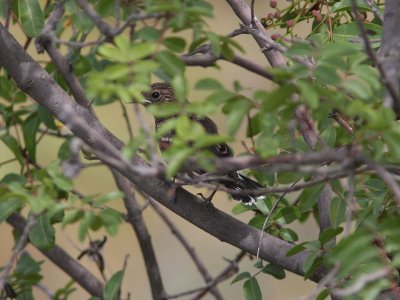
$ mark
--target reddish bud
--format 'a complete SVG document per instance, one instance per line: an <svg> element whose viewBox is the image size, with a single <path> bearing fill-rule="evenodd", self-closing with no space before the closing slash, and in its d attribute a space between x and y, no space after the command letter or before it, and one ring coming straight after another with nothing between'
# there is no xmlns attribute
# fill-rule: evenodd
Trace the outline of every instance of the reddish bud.
<svg viewBox="0 0 400 300"><path fill-rule="evenodd" d="M274 14L274 18L279 19L280 17L280 12L278 11L277 10Z"/></svg>
<svg viewBox="0 0 400 300"><path fill-rule="evenodd" d="M321 22L323 18L321 14L319 14L315 16L315 20L319 23Z"/></svg>
<svg viewBox="0 0 400 300"><path fill-rule="evenodd" d="M295 21L293 19L291 20L286 21L286 26L289 27L293 27L295 25Z"/></svg>
<svg viewBox="0 0 400 300"><path fill-rule="evenodd" d="M319 11L317 10L312 10L311 12L313 16L317 16L319 13Z"/></svg>
<svg viewBox="0 0 400 300"><path fill-rule="evenodd" d="M275 0L271 0L270 3L270 7L272 8L276 8L277 6L277 1Z"/></svg>
<svg viewBox="0 0 400 300"><path fill-rule="evenodd" d="M276 34L272 34L271 37L271 39L275 41L279 39L279 36Z"/></svg>

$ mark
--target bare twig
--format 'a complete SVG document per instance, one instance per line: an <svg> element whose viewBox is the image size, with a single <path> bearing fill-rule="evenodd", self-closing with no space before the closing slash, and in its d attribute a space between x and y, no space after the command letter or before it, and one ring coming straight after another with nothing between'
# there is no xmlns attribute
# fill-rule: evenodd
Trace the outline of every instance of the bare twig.
<svg viewBox="0 0 400 300"><path fill-rule="evenodd" d="M39 282L40 283L35 284L35 288L36 287L44 293L49 299L53 299L54 295L54 294L48 287L43 284Z"/></svg>
<svg viewBox="0 0 400 300"><path fill-rule="evenodd" d="M200 292L196 295L194 296L192 300L197 300L202 298L210 289L218 284L223 281L228 279L236 273L238 269L238 263L245 257L246 253L246 252L242 251L236 255L235 259L231 260L229 260L229 265L222 270L215 278L213 282L212 282Z"/></svg>
<svg viewBox="0 0 400 300"><path fill-rule="evenodd" d="M171 231L176 237L190 256L200 273L203 277L206 283L209 284L213 280L207 269L201 260L198 256L195 250L189 243L186 239L181 232L169 218L167 215L161 208L156 201L148 197L149 202L153 208L170 229ZM223 299L218 289L211 287L211 292L215 297L217 299Z"/></svg>
<svg viewBox="0 0 400 300"><path fill-rule="evenodd" d="M364 1L369 7L376 17L383 23L384 19L384 17L380 10L378 8L373 2L372 0L364 0Z"/></svg>
<svg viewBox="0 0 400 300"><path fill-rule="evenodd" d="M206 67L211 66L215 64L217 60L222 59L232 63L241 67L249 71L259 75L270 80L275 81L274 76L262 67L249 60L235 54L232 60L228 60L223 57L217 57L210 52L206 52L201 54L195 55L185 55L181 56L182 61L189 66L199 66Z"/></svg>
<svg viewBox="0 0 400 300"><path fill-rule="evenodd" d="M133 133L132 126L130 120L128 116L127 110L125 105L121 100L117 101L120 103L121 108L123 117L125 121L127 128L129 136L129 137L132 141L133 137Z"/></svg>
<svg viewBox="0 0 400 300"><path fill-rule="evenodd" d="M345 218L344 235L344 236L348 236L350 234L351 228L351 224L353 212L356 209L355 204L355 179L354 175L352 171L349 171L348 182L348 186L349 192L348 190L347 210Z"/></svg>
<svg viewBox="0 0 400 300"><path fill-rule="evenodd" d="M135 233L140 245L145 263L149 281L150 283L153 299L165 299L165 292L160 271L159 268L149 232L141 214L142 210L136 199L135 195L131 187L131 183L121 175L114 171L113 174L115 180L118 187L124 194L124 203L128 213L127 220L131 225Z"/></svg>
<svg viewBox="0 0 400 300"><path fill-rule="evenodd" d="M386 277L390 275L390 269L384 268L368 274L364 274L360 276L358 280L352 285L348 287L341 289L336 289L332 290L332 294L336 296L344 297L356 294L364 288L367 284L378 280Z"/></svg>
<svg viewBox="0 0 400 300"><path fill-rule="evenodd" d="M33 214L30 214L28 220L24 226L22 233L16 245L15 246L11 256L5 264L0 274L0 291L3 290L5 284L13 266L19 255L23 249L26 245L29 235L35 224L36 224L37 216Z"/></svg>
<svg viewBox="0 0 400 300"><path fill-rule="evenodd" d="M376 162L364 157L363 159L367 165L368 166L376 171L378 175L386 184L393 193L396 201L397 203L397 207L400 207L400 188L398 184L392 174L387 171L383 166Z"/></svg>
<svg viewBox="0 0 400 300"><path fill-rule="evenodd" d="M110 26L104 21L103 20L100 15L98 15L96 11L90 3L86 0L76 0L78 4L86 13L92 20L103 35L107 37L105 38L110 41L115 34L113 28Z"/></svg>

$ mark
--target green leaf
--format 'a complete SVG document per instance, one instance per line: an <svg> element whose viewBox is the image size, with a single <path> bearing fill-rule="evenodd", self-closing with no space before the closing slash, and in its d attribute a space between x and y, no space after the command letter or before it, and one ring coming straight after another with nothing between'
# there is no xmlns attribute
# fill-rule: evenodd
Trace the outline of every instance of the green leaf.
<svg viewBox="0 0 400 300"><path fill-rule="evenodd" d="M257 215L250 219L250 221L248 223L249 225L261 230L263 228L266 218L265 216L261 215Z"/></svg>
<svg viewBox="0 0 400 300"><path fill-rule="evenodd" d="M47 126L47 128L55 130L57 130L57 127L52 116L49 112L48 110L41 106L39 106L38 111L40 121Z"/></svg>
<svg viewBox="0 0 400 300"><path fill-rule="evenodd" d="M71 139L70 138L66 138L61 145L57 153L57 158L62 161L65 160L66 160L70 157L71 153L70 144Z"/></svg>
<svg viewBox="0 0 400 300"><path fill-rule="evenodd" d="M205 90L223 90L224 88L224 87L218 80L211 78L205 78L198 81L195 86L196 89Z"/></svg>
<svg viewBox="0 0 400 300"><path fill-rule="evenodd" d="M310 210L317 202L324 187L324 184L319 184L314 186L305 188L301 194L299 198L300 206L302 214L303 213Z"/></svg>
<svg viewBox="0 0 400 300"><path fill-rule="evenodd" d="M185 148L175 153L171 159L168 165L167 172L167 176L169 177L173 177L179 170L188 157L190 157L193 153L193 149L191 148Z"/></svg>
<svg viewBox="0 0 400 300"><path fill-rule="evenodd" d="M18 4L19 20L23 30L25 34L29 37L34 37L38 36L42 32L44 25L44 18L43 13L40 7L38 0L18 0Z"/></svg>
<svg viewBox="0 0 400 300"><path fill-rule="evenodd" d="M304 175L299 173L293 172L281 172L277 174L277 179L279 183L284 184L288 184L296 182L301 179Z"/></svg>
<svg viewBox="0 0 400 300"><path fill-rule="evenodd" d="M319 103L319 96L315 86L304 81L298 81L297 84L300 90L300 93L302 97L303 102L304 102L309 105L310 108L314 109L318 107Z"/></svg>
<svg viewBox="0 0 400 300"><path fill-rule="evenodd" d="M80 223L78 234L78 237L80 241L83 241L85 238L91 225L94 221L95 217L92 211L86 211L85 210L84 215Z"/></svg>
<svg viewBox="0 0 400 300"><path fill-rule="evenodd" d="M296 220L300 217L300 210L298 207L292 206L288 206L290 207L285 207L278 209L278 210L274 215L274 220L279 223L282 224L289 224Z"/></svg>
<svg viewBox="0 0 400 300"><path fill-rule="evenodd" d="M335 146L336 140L336 129L332 126L328 127L321 133L321 138L328 146L333 147Z"/></svg>
<svg viewBox="0 0 400 300"><path fill-rule="evenodd" d="M251 277L251 278L245 281L243 285L243 287L245 298L247 300L260 300L262 299L262 295L261 290L258 283L257 279L255 277Z"/></svg>
<svg viewBox="0 0 400 300"><path fill-rule="evenodd" d="M7 14L8 6L8 1L0 1L0 18L5 18Z"/></svg>
<svg viewBox="0 0 400 300"><path fill-rule="evenodd" d="M316 300L323 300L327 298L330 294L330 290L329 289L325 289L321 291L317 297Z"/></svg>
<svg viewBox="0 0 400 300"><path fill-rule="evenodd" d="M65 178L65 177L61 175L56 175L58 176L54 176L53 179L54 184L60 189L67 192L72 190L73 188L73 183L71 179Z"/></svg>
<svg viewBox="0 0 400 300"><path fill-rule="evenodd" d="M342 45L345 46L347 42L347 47L341 47L345 51L347 50L345 48L349 49L353 48L354 49L364 49L363 43L359 35L359 30L358 26L356 22L350 22L341 25L334 28L333 33L333 37L334 41L338 41L345 44ZM382 33L382 26L372 23L363 23L363 26L367 32L370 40L378 40L371 43L372 47L375 48L379 46Z"/></svg>
<svg viewBox="0 0 400 300"><path fill-rule="evenodd" d="M237 204L237 205L233 207L232 212L234 215L238 215L244 212L253 210L252 206L241 204L243 203L241 203Z"/></svg>
<svg viewBox="0 0 400 300"><path fill-rule="evenodd" d="M282 85L282 86L278 88L271 92L267 92L262 90L256 91L253 96L256 100L261 101L263 106L262 106L264 111L269 112L273 112L280 106L288 103L288 99L290 99L291 95L295 92L295 88L291 85Z"/></svg>
<svg viewBox="0 0 400 300"><path fill-rule="evenodd" d="M350 0L340 0L342 1L338 1L332 6L331 11L331 13L333 13L346 10L348 11L352 11L352 1ZM369 6L362 1L357 1L357 5L359 9L364 10L370 11L370 10Z"/></svg>
<svg viewBox="0 0 400 300"><path fill-rule="evenodd" d="M315 259L316 260L320 253L317 251L313 251L312 253L311 251L304 261L303 268L304 272L308 272L312 267L314 263Z"/></svg>
<svg viewBox="0 0 400 300"><path fill-rule="evenodd" d="M324 245L333 238L343 232L343 228L342 227L338 227L336 228L328 228L323 231L320 235L319 238L320 243L321 241L321 245Z"/></svg>
<svg viewBox="0 0 400 300"><path fill-rule="evenodd" d="M162 51L157 55L157 59L163 69L166 73L172 77L176 75L183 74L185 69L185 66L183 62L174 54L168 51Z"/></svg>
<svg viewBox="0 0 400 300"><path fill-rule="evenodd" d="M249 137L253 137L255 136L263 130L263 119L265 116L265 114L260 113L262 112L257 112L253 117L251 117L247 127L246 136Z"/></svg>
<svg viewBox="0 0 400 300"><path fill-rule="evenodd" d="M41 250L48 250L54 247L55 243L55 230L52 225L50 221L50 217L46 214L41 214L38 218L36 223L33 228L29 236L31 242Z"/></svg>
<svg viewBox="0 0 400 300"><path fill-rule="evenodd" d="M333 265L339 262L341 266L339 273L339 277L346 276L350 274L353 270L361 265L370 263L374 261L380 261L380 256L379 251L377 247L373 245L374 236L370 233L364 230L358 230L358 231L340 241L340 243L331 251L325 256L326 262Z"/></svg>
<svg viewBox="0 0 400 300"><path fill-rule="evenodd" d="M33 162L36 162L36 145L37 147L36 138L36 134L40 123L39 116L37 113L33 113L26 119L22 125L23 134L24 138L25 146L30 158Z"/></svg>
<svg viewBox="0 0 400 300"><path fill-rule="evenodd" d="M78 221L83 215L83 211L79 209L71 209L65 213L62 222L64 228L65 226L65 225L74 223Z"/></svg>
<svg viewBox="0 0 400 300"><path fill-rule="evenodd" d="M20 164L22 167L24 164L24 158L17 140L12 136L8 134L4 134L6 135L2 135L0 138L4 143L11 151L13 153Z"/></svg>
<svg viewBox="0 0 400 300"><path fill-rule="evenodd" d="M358 97L361 99L367 99L372 95L370 87L368 84L362 81L355 79L347 79L343 84L344 88L350 93L356 97Z"/></svg>
<svg viewBox="0 0 400 300"><path fill-rule="evenodd" d="M33 285L40 281L42 277L40 274L41 269L40 266L42 262L38 262L33 259L27 252L23 252L20 256L15 270L15 276L16 276L18 280L24 280Z"/></svg>
<svg viewBox="0 0 400 300"><path fill-rule="evenodd" d="M221 144L231 140L231 138L226 136L216 135L207 135L209 134L201 136L200 137L196 139L194 144L193 145L194 148L199 149L209 147L209 146Z"/></svg>
<svg viewBox="0 0 400 300"><path fill-rule="evenodd" d="M308 242L303 242L303 243L293 246L286 254L287 257L292 256L303 251L307 249L304 245Z"/></svg>
<svg viewBox="0 0 400 300"><path fill-rule="evenodd" d="M282 268L278 266L271 264L269 264L263 268L262 271L263 273L271 275L277 279L279 279L280 280L285 278L286 277L285 270Z"/></svg>
<svg viewBox="0 0 400 300"><path fill-rule="evenodd" d="M344 222L345 218L346 210L346 202L338 197L334 197L332 200L330 210L330 220L333 227L337 227Z"/></svg>
<svg viewBox="0 0 400 300"><path fill-rule="evenodd" d="M161 34L160 30L150 26L144 26L144 27L136 31L138 32L134 33L141 39L145 40L146 41L150 41L155 42L159 40L161 35Z"/></svg>
<svg viewBox="0 0 400 300"><path fill-rule="evenodd" d="M339 77L337 73L337 69L329 66L323 65L318 65L316 69L314 71L314 75L316 79L317 82L321 85L337 85L341 82L341 78Z"/></svg>
<svg viewBox="0 0 400 300"><path fill-rule="evenodd" d="M124 270L121 270L112 275L112 276L108 281L105 286L104 289L104 300L115 300L119 299L119 294L124 274Z"/></svg>
<svg viewBox="0 0 400 300"><path fill-rule="evenodd" d="M165 38L163 42L166 47L173 51L177 52L181 52L185 49L186 45L186 40L180 37L167 37L169 38Z"/></svg>
<svg viewBox="0 0 400 300"><path fill-rule="evenodd" d="M233 107L228 116L228 124L227 126L228 134L232 136L236 133L240 126L244 117L246 116L249 111L251 107L251 106L248 102L242 101L236 101Z"/></svg>
<svg viewBox="0 0 400 300"><path fill-rule="evenodd" d="M8 198L10 199L0 201L0 223L2 223L4 221L13 213L18 209L21 207L22 203L18 198Z"/></svg>
<svg viewBox="0 0 400 300"><path fill-rule="evenodd" d="M251 276L249 272L242 272L235 276L235 278L231 281L231 285L232 284L239 281L250 278Z"/></svg>
<svg viewBox="0 0 400 300"><path fill-rule="evenodd" d="M279 234L282 238L283 239L289 242L295 242L299 240L298 236L296 232L290 228L280 228L279 230Z"/></svg>

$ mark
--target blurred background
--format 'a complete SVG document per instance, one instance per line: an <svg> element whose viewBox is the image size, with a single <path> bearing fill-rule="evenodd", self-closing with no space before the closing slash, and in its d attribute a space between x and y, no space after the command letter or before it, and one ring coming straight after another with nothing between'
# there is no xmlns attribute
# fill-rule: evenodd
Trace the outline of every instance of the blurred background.
<svg viewBox="0 0 400 300"><path fill-rule="evenodd" d="M156 213L149 207L144 210L143 214L151 236L164 281L164 285L169 295L204 286L204 281L187 253ZM129 255L128 263L122 289L123 295L131 294L131 299L152 299L146 272L138 243L130 225L126 224L121 226L118 234L107 241L103 252L106 263L105 273L108 278L115 272L122 268L125 256ZM193 247L212 275L216 277L228 264L226 259L232 259L241 251L214 238L177 216L165 210ZM216 77L227 87L232 87L233 81L237 79L246 90L242 93L249 95L256 89L268 89L273 87L269 81L227 62L218 62L218 68L187 67L186 73L190 85L189 94L190 101L197 101L208 95L204 92L193 89L195 82L204 77ZM262 289L263 299L298 299L312 292L316 285L298 276L287 272L287 278L281 281L263 273L257 277ZM117 190L108 168L99 166L86 169L74 180L76 189L87 195L95 195ZM128 134L119 103L105 106L95 106L95 110L100 120L106 127L123 141L128 141ZM215 18L208 20L208 27L219 34L226 34L239 27L239 21L225 1L213 1ZM73 225L64 230L57 228L56 243L62 247L73 256L77 257L81 251L88 247L89 241L80 244L77 238L78 225ZM45 261L42 265L43 277L42 284L52 291L62 287L68 282L69 278L65 273L50 262ZM38 147L38 162L44 166L57 158L57 152L62 140L56 138L45 137ZM254 62L267 67L267 61L252 38L243 35L235 38L247 52L243 55ZM0 227L1 244L0 249L0 265L4 264L9 258L13 245L12 228L7 224L2 223ZM219 285L220 290L226 299L243 299L242 282L230 285L231 279ZM293 227L299 235L301 241L313 239L318 235L317 228L311 219L307 224L294 224ZM213 202L216 207L231 215L231 208L238 203L228 199L228 195L218 192ZM271 10L267 1L256 1L256 15L260 18L266 16ZM245 151L242 141L251 144L246 139L242 128L235 142L231 144L237 154ZM247 271L253 274L257 271L253 266L256 261L247 257L239 264L239 272ZM0 166L0 177L11 171L19 173L19 166L15 163ZM93 262L85 256L80 262L100 278L100 274ZM13 156L8 149L0 143L0 161L5 161ZM45 55L38 55L32 42L27 51L35 58L41 61L49 60ZM77 285L77 290L70 299L86 299L90 296ZM45 260L44 256L33 247L29 246L25 249L37 260ZM218 124L223 133L225 120L223 115L217 112L212 117ZM11 30L21 44L25 42L19 28L15 25ZM115 200L112 206L120 211L125 211L121 200ZM91 232L91 239L102 239L105 233L101 232ZM133 126L137 128L133 114L133 106L127 106ZM247 222L252 216L249 212L235 217ZM149 125L153 126L153 118L143 110L143 114ZM45 299L44 293L36 289L35 293L36 299ZM213 299L209 293L204 299ZM189 295L178 299L190 299ZM275 29L268 33L279 32ZM140 198L141 203L145 202Z"/></svg>

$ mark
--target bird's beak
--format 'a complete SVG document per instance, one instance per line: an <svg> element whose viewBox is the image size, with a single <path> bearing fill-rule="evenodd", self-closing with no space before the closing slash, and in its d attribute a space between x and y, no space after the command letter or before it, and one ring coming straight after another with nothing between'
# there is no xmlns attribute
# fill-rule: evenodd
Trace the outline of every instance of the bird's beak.
<svg viewBox="0 0 400 300"><path fill-rule="evenodd" d="M146 99L145 99L141 101L137 101L139 100L135 99L130 102L127 103L130 104L141 104L145 106L146 106L152 103L152 102Z"/></svg>

